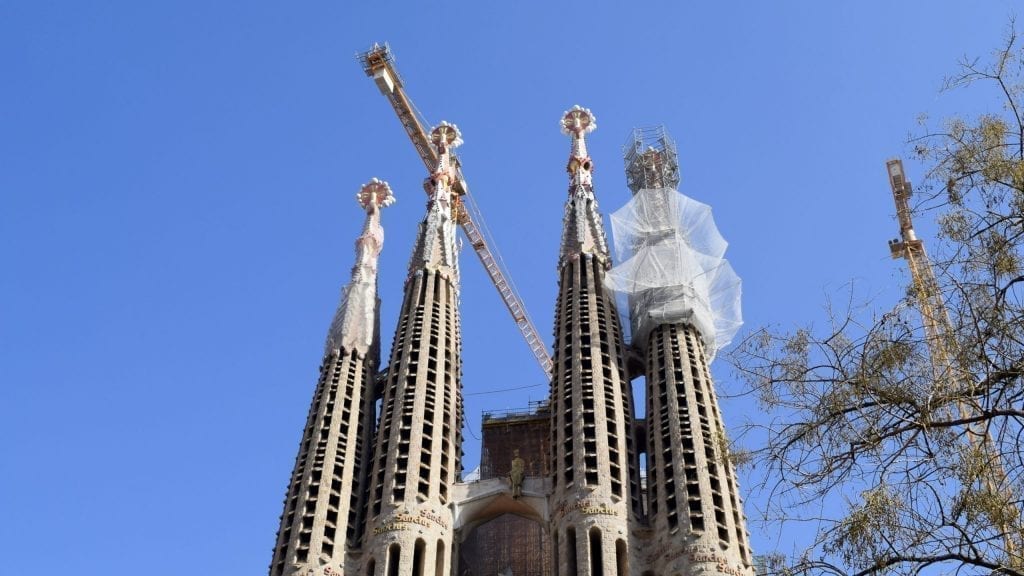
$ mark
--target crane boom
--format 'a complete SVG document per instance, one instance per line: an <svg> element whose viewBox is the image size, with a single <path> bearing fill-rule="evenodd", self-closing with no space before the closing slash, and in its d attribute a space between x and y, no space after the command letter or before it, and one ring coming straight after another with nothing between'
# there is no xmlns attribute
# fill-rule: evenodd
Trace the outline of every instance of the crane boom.
<svg viewBox="0 0 1024 576"><path fill-rule="evenodd" d="M913 228L909 199L912 193L911 184L905 177L902 161L898 158L887 161L886 166L896 206L901 237L888 242L892 258L905 258L910 272L918 307L922 317L933 376L936 382L947 387L955 386L960 376L955 372L961 372L970 390L974 388L972 377L964 371L955 371L951 363L956 344L953 338L952 324L929 259L925 251L922 240L918 239ZM991 463L992 468L982 481L988 491L996 493L1006 481L1006 475L1001 458L992 447L990 437L985 429L968 424L966 434L969 444ZM1019 543L1012 533L1012 528L1004 522L999 525L1005 550L1012 566L1020 566L1021 559L1018 553ZM957 416L963 419L970 419L974 411L962 401L957 401Z"/></svg>
<svg viewBox="0 0 1024 576"><path fill-rule="evenodd" d="M546 348L500 258L490 248L485 236L482 215L469 192L458 157L452 154L452 164L456 177L452 187L457 194L457 220L528 345L546 375L550 378L552 370L552 362ZM366 74L374 80L381 92L389 101L428 171L432 172L436 167L438 158L424 127L415 113L413 105L405 93L402 80L395 67L395 61L388 45L375 44L372 48L358 56Z"/></svg>

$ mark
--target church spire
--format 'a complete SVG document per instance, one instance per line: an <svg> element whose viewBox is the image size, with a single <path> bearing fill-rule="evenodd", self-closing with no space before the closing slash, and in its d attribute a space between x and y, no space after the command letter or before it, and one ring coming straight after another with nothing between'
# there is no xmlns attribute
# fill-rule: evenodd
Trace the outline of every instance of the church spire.
<svg viewBox="0 0 1024 576"><path fill-rule="evenodd" d="M584 136L595 128L594 115L578 105L564 114L560 126L573 140L567 169L570 178L559 263L559 286L555 317L555 341L550 402L551 412L552 493L550 503L557 576L639 573L629 550L631 520L640 512L639 477L633 442L633 396L626 371L626 353L613 294L604 289L604 275L611 263L591 180L592 166Z"/></svg>
<svg viewBox="0 0 1024 576"><path fill-rule="evenodd" d="M590 110L577 105L563 114L561 122L562 133L570 136L572 140L570 155L566 170L569 174L569 196L564 217L562 242L560 252L560 262L564 262L566 258L575 258L582 254L596 255L606 268L609 264L609 256L607 242L593 189L592 178L593 164L587 150L585 135L596 129L596 119Z"/></svg>
<svg viewBox="0 0 1024 576"><path fill-rule="evenodd" d="M329 330L319 376L287 492L269 576L342 573L350 559L348 549L359 541L363 530L360 518L366 486L372 436L368 434L374 423L375 380L379 365L377 262L383 244L383 233L380 223L380 209L395 201L387 184L374 178L360 189L357 199L366 212L365 225L356 242L356 260L349 285L342 291L342 298Z"/></svg>
<svg viewBox="0 0 1024 576"><path fill-rule="evenodd" d="M380 418L367 491L366 528L360 569L345 574L450 574L459 557L449 554L455 539L452 492L461 470L462 395L461 390L461 340L459 312L455 201L451 186L454 181L451 149L462 143L456 126L443 122L430 133L438 156L437 167L429 179L427 213L420 226L410 265L386 374L381 381Z"/></svg>
<svg viewBox="0 0 1024 576"><path fill-rule="evenodd" d="M377 269L378 259L383 243L383 229L380 222L380 209L393 204L394 198L388 183L374 178L360 189L356 196L357 201L366 211L366 217L362 233L355 242L356 261L352 269L351 283L343 289L341 300L328 333L325 354L343 348L350 351L354 350L364 356L373 345L376 331Z"/></svg>

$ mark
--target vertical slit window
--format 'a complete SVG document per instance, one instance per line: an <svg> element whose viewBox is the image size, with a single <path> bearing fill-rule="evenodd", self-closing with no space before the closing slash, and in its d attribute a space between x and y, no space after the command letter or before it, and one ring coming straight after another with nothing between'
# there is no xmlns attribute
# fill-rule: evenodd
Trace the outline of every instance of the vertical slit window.
<svg viewBox="0 0 1024 576"><path fill-rule="evenodd" d="M616 576L627 576L628 572L627 547L625 541L619 538L616 542Z"/></svg>
<svg viewBox="0 0 1024 576"><path fill-rule="evenodd" d="M387 576L400 576L399 567L401 549L399 544L395 543L390 546L388 550L387 569Z"/></svg>
<svg viewBox="0 0 1024 576"><path fill-rule="evenodd" d="M417 539L415 543L413 558L412 576L423 576L425 550L426 544L422 539Z"/></svg>
<svg viewBox="0 0 1024 576"><path fill-rule="evenodd" d="M604 576L603 571L603 554L601 540L601 533L599 529L595 527L589 531L589 538L590 560L591 567L590 576Z"/></svg>
<svg viewBox="0 0 1024 576"><path fill-rule="evenodd" d="M577 545L575 529L571 527L566 530L566 540L565 542L567 554L568 568L568 574L574 576L578 574L577 567Z"/></svg>

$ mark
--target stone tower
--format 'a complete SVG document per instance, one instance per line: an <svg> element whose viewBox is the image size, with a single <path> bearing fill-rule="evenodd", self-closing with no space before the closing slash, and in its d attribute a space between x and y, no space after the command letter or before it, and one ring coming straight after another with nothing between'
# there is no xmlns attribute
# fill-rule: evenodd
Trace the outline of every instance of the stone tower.
<svg viewBox="0 0 1024 576"><path fill-rule="evenodd" d="M573 140L567 168L570 179L558 265L559 285L555 317L555 335L551 389L553 482L550 500L552 540L556 572L559 576L630 574L629 529L634 512L638 508L639 484L632 441L632 401L620 324L613 296L605 289L604 277L611 264L605 235L592 184L593 163L587 152L585 135L597 127L592 112L577 106L564 114L561 128Z"/></svg>
<svg viewBox="0 0 1024 576"><path fill-rule="evenodd" d="M270 576L306 574L309 569L342 569L346 561L346 542L355 542L359 535L361 496L364 492L369 443L364 439L373 425L373 388L379 362L379 328L377 286L377 264L383 241L383 232L380 222L380 209L394 202L388 185L375 179L360 189L357 199L367 213L365 224L356 244L356 262L329 331L319 377L287 492L270 570Z"/></svg>
<svg viewBox="0 0 1024 576"><path fill-rule="evenodd" d="M739 281L723 257L725 245L711 219L710 208L680 194L675 189L679 181L675 146L662 129L645 135L639 130L626 154L627 179L634 195L632 202L612 217L617 246L626 242L626 257L610 274L611 282L628 294L633 348L643 360L646 398L648 530L645 534L645 568L658 575L710 574L753 575L751 553L734 468L728 457L726 436L708 366L710 356L738 327ZM734 293L735 311L730 308L729 296Z"/></svg>
<svg viewBox="0 0 1024 576"><path fill-rule="evenodd" d="M448 575L452 561L453 517L450 505L451 489L460 475L462 411L461 386L461 343L458 304L459 278L455 213L456 199L452 191L451 149L462 143L456 126L442 123L430 133L438 154L438 166L430 178L428 208L414 247L385 379L371 475L360 574L382 576L416 575L421 576Z"/></svg>

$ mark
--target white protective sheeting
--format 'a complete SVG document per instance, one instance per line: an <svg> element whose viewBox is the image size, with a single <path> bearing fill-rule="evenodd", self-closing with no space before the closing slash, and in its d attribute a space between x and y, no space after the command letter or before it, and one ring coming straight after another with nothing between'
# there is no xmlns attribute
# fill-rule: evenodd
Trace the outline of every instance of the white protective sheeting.
<svg viewBox="0 0 1024 576"><path fill-rule="evenodd" d="M741 281L724 258L727 245L714 223L710 206L692 199L671 188L641 189L628 204L611 215L617 265L607 274L606 285L626 298L633 343L644 346L649 332L659 324L689 323L700 333L710 361L718 350L729 343L741 325Z"/></svg>

